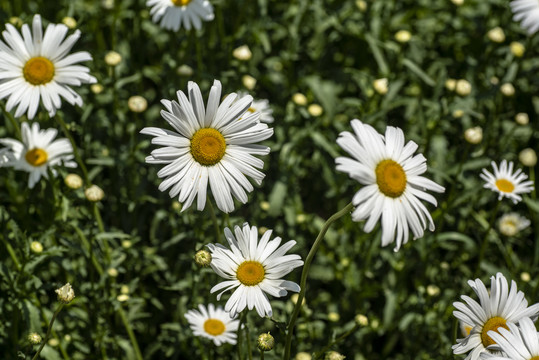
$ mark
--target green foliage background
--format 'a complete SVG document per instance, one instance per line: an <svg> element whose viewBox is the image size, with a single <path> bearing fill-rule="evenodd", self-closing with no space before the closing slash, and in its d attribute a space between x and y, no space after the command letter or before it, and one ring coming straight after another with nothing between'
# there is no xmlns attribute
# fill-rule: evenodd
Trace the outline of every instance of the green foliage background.
<svg viewBox="0 0 539 360"><path fill-rule="evenodd" d="M274 111L274 135L267 143L273 151L265 159L265 181L229 216L218 215L221 227L249 224L274 229L274 235L299 242L293 250L304 258L325 220L349 202L360 185L335 170L334 159L345 154L334 142L341 131L350 130L349 120L358 118L383 132L387 125L400 126L428 160L430 178L447 187L436 209L429 205L438 229L408 244L398 252L380 246L380 227L368 235L348 215L330 229L311 269L306 300L296 330L293 351L316 352L354 326L354 315L365 314L370 321L332 348L354 360L452 358L451 346L460 330L451 314L460 295L472 293L465 282L476 275L486 281L499 270L516 281L531 303L539 301L537 273L539 243L537 238L539 205L535 191L517 205L503 199L496 215L497 195L483 188L480 170L504 159L518 162L518 153L527 146L537 149L539 100L539 36L528 37L512 17L507 0L467 0L460 8L447 0L401 0L367 1L363 12L356 2L336 0L250 1L211 0L216 16L198 32L167 32L151 22L145 1L117 1L112 9L105 9L99 1L61 0L57 1L0 1L0 22L7 23L13 15L30 24L33 14L40 13L45 22L59 23L65 15L75 17L82 35L74 49L90 51L95 61L86 64L104 87L103 93L93 94L88 85L76 89L85 98L82 109L63 104L61 113L78 144L93 182L103 188L107 196L98 206L107 232L99 232L92 205L85 200L83 190L69 190L63 183L64 169L59 177L28 190L26 173L0 168L0 351L7 360L31 350L26 337L31 330L43 334L57 304L53 290L70 281L77 298L60 313L52 335L59 344L45 347L41 355L47 359L133 359L135 354L118 309L122 308L146 359L236 358L236 348L228 344L216 349L209 340L195 338L182 314L201 303L218 302L208 290L220 280L210 269L198 269L192 260L195 251L217 240L208 211L180 211L181 205L158 190L157 167L143 163L153 147L139 132L144 126L168 127L159 115L161 99L172 99L192 79L206 95L214 78L222 81L224 94L245 89L240 78L247 73L258 80L252 96L269 100ZM280 327L288 321L293 305L288 297L271 301L275 316L271 321L249 313L249 334L253 347L257 334L270 331L276 340L276 347L265 358L281 358L285 339ZM489 233L485 260L478 269L479 247L491 220L513 210L532 220L532 226L510 239L498 233L496 225ZM472 94L461 97L443 87L447 78L466 79L472 84ZM305 93L310 103L320 104L325 111L317 118L291 100L295 92ZM468 145L462 136L465 128L481 125L485 135L480 145ZM143 95L150 105L143 114L129 112L126 100L133 95ZM233 49L245 43L252 49L252 59L243 63L232 56ZM496 26L503 27L507 39L499 45L488 40L486 32ZM111 49L119 52L124 59L115 69L104 64L104 55ZM380 96L373 90L372 81L384 77L389 78L389 93ZM527 47L523 58L514 57L509 47L511 41L520 41ZM516 95L504 98L498 88L507 81L516 87ZM12 126L3 116L0 137L16 137ZM404 28L412 33L412 41L402 44L393 35ZM516 125L514 115L521 112L529 113L530 125ZM180 76L176 69L185 63L195 71L191 77ZM38 120L42 128L58 126L42 112ZM117 301L122 285L129 286L129 301ZM42 243L45 251L37 254L29 250L32 240ZM520 281L522 271L531 274L531 282ZM299 283L299 268L287 278ZM118 269L118 277L109 276L108 268ZM327 317L332 311L340 315L336 322ZM463 117L453 117L454 110L463 110ZM533 177L534 168L524 170Z"/></svg>

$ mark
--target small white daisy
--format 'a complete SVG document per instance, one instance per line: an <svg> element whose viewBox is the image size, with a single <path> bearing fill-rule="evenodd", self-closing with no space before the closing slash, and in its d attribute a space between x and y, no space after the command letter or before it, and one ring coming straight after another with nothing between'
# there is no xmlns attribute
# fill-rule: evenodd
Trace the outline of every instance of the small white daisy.
<svg viewBox="0 0 539 360"><path fill-rule="evenodd" d="M528 177L519 169L513 173L513 162L506 163L508 161L502 160L499 169L495 162L490 162L494 170L494 175L485 169L482 169L482 173L480 176L486 183L483 187L499 193L498 201L505 197L510 198L515 204L523 199L517 194L528 193L534 189L532 181L525 181Z"/></svg>
<svg viewBox="0 0 539 360"><path fill-rule="evenodd" d="M236 320L235 317L231 317L229 313L223 310L220 306L216 308L213 304L209 304L207 310L204 305L198 305L199 311L195 310L190 310L186 312L185 317L188 321L192 331L197 336L201 336L212 340L217 347L224 343L236 344L237 332L239 324L239 320Z"/></svg>
<svg viewBox="0 0 539 360"><path fill-rule="evenodd" d="M235 236L229 229L225 227L225 236L231 249L219 244L211 244L207 245L212 255L211 267L220 276L228 280L218 284L211 289L211 293L222 290L217 297L218 301L224 292L236 288L224 308L235 316L247 306L250 311L254 307L261 317L272 316L272 309L268 299L266 293L276 297L284 297L288 291L300 292L300 288L297 283L281 279L295 268L302 266L303 262L298 254L283 255L297 243L292 239L280 247L281 238L277 237L270 242L271 230L266 231L258 243L258 231L256 226L250 227L246 222L242 228L235 226Z"/></svg>
<svg viewBox="0 0 539 360"><path fill-rule="evenodd" d="M214 17L213 8L209 1L205 0L147 0L146 6L151 7L150 12L153 22L158 23L161 27L169 30L178 31L183 25L187 31L193 27L199 30L202 24L202 20L207 21L211 21Z"/></svg>
<svg viewBox="0 0 539 360"><path fill-rule="evenodd" d="M273 123L274 121L273 115L273 110L270 106L268 100L265 99L253 100L251 107L248 109L248 113L260 112L260 121L264 123ZM238 100L246 96L248 94L240 91L238 94Z"/></svg>
<svg viewBox="0 0 539 360"><path fill-rule="evenodd" d="M513 0L510 4L513 14L514 14L513 19L515 21L521 21L522 19L521 26L526 29L529 35L532 35L539 30L539 2L536 0Z"/></svg>
<svg viewBox="0 0 539 360"><path fill-rule="evenodd" d="M33 188L42 176L48 178L48 168L61 164L65 167L73 168L77 166L75 162L70 160L74 159L71 143L66 139L62 139L54 140L57 134L57 130L53 128L41 131L38 123L33 123L31 129L25 121L21 126L22 142L11 138L0 139L0 144L6 145L10 152L7 160L4 165L13 167L18 170L22 170L29 173L29 188ZM51 168L51 172L55 177L57 173L55 169Z"/></svg>
<svg viewBox="0 0 539 360"><path fill-rule="evenodd" d="M527 219L521 216L517 213L512 212L504 215L499 219L498 225L500 233L506 236L515 236L520 231L526 228L530 225L530 220Z"/></svg>
<svg viewBox="0 0 539 360"><path fill-rule="evenodd" d="M517 291L517 284L512 281L510 290L506 279L501 273L497 273L496 277L492 276L491 283L490 295L482 281L478 279L467 281L479 298L480 304L466 295L461 296L465 303L456 301L453 305L456 309L452 314L460 321L473 326L469 336L457 340L457 344L452 346L454 354L462 354L467 353L466 360L477 360L481 353L487 351L486 348L497 342L491 337L489 331L496 331L500 328L507 328L509 323L515 324L525 317L536 318L539 314L539 302L529 307L522 291Z"/></svg>
<svg viewBox="0 0 539 360"><path fill-rule="evenodd" d="M356 208L352 214L352 219L356 221L367 220L363 230L368 233L372 231L380 217L382 218L382 246L386 246L396 240L395 252L408 241L410 227L415 239L423 236L428 223L430 232L434 230L434 225L431 215L420 200L425 200L437 206L437 200L425 191L445 192L445 188L420 175L427 171L426 158L421 154L413 155L419 146L411 140L405 145L404 135L401 129L389 126L386 129L385 137L380 134L372 127L354 118L351 123L355 133L342 132L336 142L354 158L340 157L336 159L337 170L347 173L352 178L365 186L358 191L353 198L353 203Z"/></svg>
<svg viewBox="0 0 539 360"><path fill-rule="evenodd" d="M524 318L519 321L519 327L512 323L508 323L509 330L501 327L497 332L493 331L489 331L488 335L497 343L496 348L500 349L507 356L494 355L486 353L481 354L481 359L500 360L539 360L539 337L535 326L533 322L530 318Z"/></svg>
<svg viewBox="0 0 539 360"><path fill-rule="evenodd" d="M12 24L6 24L6 30L2 34L6 43L0 41L0 100L9 96L6 107L9 111L18 104L14 117L19 117L27 111L28 118L32 119L35 115L40 101L52 117L61 106L61 97L71 104L80 106L84 103L81 98L70 86L79 86L83 83L95 83L96 79L89 74L89 69L76 63L92 60L91 55L85 51L68 54L80 36L80 30L66 38L68 27L63 24L49 24L43 36L40 14L33 17L32 32L27 24L22 25L22 37Z"/></svg>
<svg viewBox="0 0 539 360"><path fill-rule="evenodd" d="M169 194L173 197L178 196L179 202L183 203L182 212L192 204L198 193L197 210L203 210L205 206L208 182L219 209L224 212L228 213L234 210L233 196L241 202L246 203L248 199L246 191L251 192L254 188L245 175L252 177L259 186L265 175L259 171L264 165L263 161L252 155L267 155L270 149L257 143L271 137L274 131L265 124L259 122L259 112L244 116L252 102L252 96L247 96L235 102L237 95L233 93L227 96L220 105L221 85L219 81L215 81L211 89L206 110L198 85L193 82L188 83L188 97L181 91L177 91L178 101L161 100L167 110L162 110L161 115L173 127L175 131L151 127L144 128L140 133L155 136L151 143L164 146L155 150L146 159L146 163L161 164L168 164L158 172L158 176L166 179L158 186L162 192L171 187Z"/></svg>

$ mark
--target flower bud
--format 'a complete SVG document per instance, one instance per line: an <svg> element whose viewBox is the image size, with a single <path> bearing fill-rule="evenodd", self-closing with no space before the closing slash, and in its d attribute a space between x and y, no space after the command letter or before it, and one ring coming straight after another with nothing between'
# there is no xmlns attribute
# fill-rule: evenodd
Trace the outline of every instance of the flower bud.
<svg viewBox="0 0 539 360"><path fill-rule="evenodd" d="M244 75L242 78L242 82L245 87L250 90L252 90L255 88L257 81L255 78L249 75Z"/></svg>
<svg viewBox="0 0 539 360"><path fill-rule="evenodd" d="M505 96L510 97L514 95L515 94L515 90L514 86L510 83L504 83L500 88L501 93Z"/></svg>
<svg viewBox="0 0 539 360"><path fill-rule="evenodd" d="M445 81L445 85L446 89L450 90L451 91L455 91L456 87L457 81L458 80L450 78Z"/></svg>
<svg viewBox="0 0 539 360"><path fill-rule="evenodd" d="M294 359L295 360L311 360L312 358L312 357L309 353L305 352L300 352L298 353L297 353Z"/></svg>
<svg viewBox="0 0 539 360"><path fill-rule="evenodd" d="M356 323L357 324L361 326L367 326L369 322L367 317L366 316L362 314L359 314L355 316L354 320Z"/></svg>
<svg viewBox="0 0 539 360"><path fill-rule="evenodd" d="M320 116L323 112L323 108L320 105L316 104L311 104L307 109L309 114L316 117Z"/></svg>
<svg viewBox="0 0 539 360"><path fill-rule="evenodd" d="M101 201L104 197L104 192L99 186L95 185L91 185L90 187L85 190L85 195L88 201L95 202Z"/></svg>
<svg viewBox="0 0 539 360"><path fill-rule="evenodd" d="M189 77L193 75L194 72L193 69L189 66L185 64L183 64L177 68L176 73L181 76Z"/></svg>
<svg viewBox="0 0 539 360"><path fill-rule="evenodd" d="M90 86L91 91L95 94L97 94L101 93L104 89L103 85L96 83Z"/></svg>
<svg viewBox="0 0 539 360"><path fill-rule="evenodd" d="M194 259L196 264L201 267L206 267L210 266L212 259L212 257L209 251L202 249L204 250L200 250L195 254Z"/></svg>
<svg viewBox="0 0 539 360"><path fill-rule="evenodd" d="M74 190L78 189L83 186L83 181L81 177L77 174L71 173L64 178L64 182L67 187Z"/></svg>
<svg viewBox="0 0 539 360"><path fill-rule="evenodd" d="M76 28L77 24L76 20L72 17L65 17L62 19L62 23L65 24L68 28L72 29Z"/></svg>
<svg viewBox="0 0 539 360"><path fill-rule="evenodd" d="M481 127L478 126L467 129L464 134L464 136L466 141L471 144L479 144L482 140L483 136L483 132Z"/></svg>
<svg viewBox="0 0 539 360"><path fill-rule="evenodd" d="M33 332L29 334L28 337L29 342L34 345L40 344L42 342L42 338L38 333L34 332Z"/></svg>
<svg viewBox="0 0 539 360"><path fill-rule="evenodd" d="M243 45L233 50L233 56L237 59L242 61L246 61L251 59L252 55L251 51L247 45Z"/></svg>
<svg viewBox="0 0 539 360"><path fill-rule="evenodd" d="M55 290L55 293L56 291L58 297L58 301L68 304L69 303L74 299L75 295L74 291L71 286L70 283L66 284L60 288Z"/></svg>
<svg viewBox="0 0 539 360"><path fill-rule="evenodd" d="M267 333L260 334L257 340L257 346L259 350L264 351L268 351L272 350L275 344L275 341L273 336L271 336L269 332Z"/></svg>
<svg viewBox="0 0 539 360"><path fill-rule="evenodd" d="M43 252L43 246L40 242L36 241L32 241L30 247L31 251L37 254Z"/></svg>
<svg viewBox="0 0 539 360"><path fill-rule="evenodd" d="M527 272L522 272L520 276L521 280L524 282L529 282L531 279L531 277L529 273Z"/></svg>
<svg viewBox="0 0 539 360"><path fill-rule="evenodd" d="M376 92L382 95L386 94L388 91L388 79L386 78L381 78L373 81L373 86Z"/></svg>
<svg viewBox="0 0 539 360"><path fill-rule="evenodd" d="M440 294L440 288L437 286L432 284L427 286L427 294L430 296L436 296Z"/></svg>
<svg viewBox="0 0 539 360"><path fill-rule="evenodd" d="M116 66L122 61L122 57L118 52L114 51L109 51L105 56L105 63L110 66Z"/></svg>
<svg viewBox="0 0 539 360"><path fill-rule="evenodd" d="M456 84L455 90L458 95L462 96L466 96L470 94L472 90L472 86L471 85L467 80L461 79L457 81Z"/></svg>
<svg viewBox="0 0 539 360"><path fill-rule="evenodd" d="M527 125L529 122L529 117L527 113L519 113L515 115L515 121L520 125Z"/></svg>
<svg viewBox="0 0 539 360"><path fill-rule="evenodd" d="M10 17L9 19L9 23L17 27L21 27L24 23L22 19L18 17Z"/></svg>
<svg viewBox="0 0 539 360"><path fill-rule="evenodd" d="M129 295L125 294L121 294L117 296L117 300L120 302L124 302L130 299Z"/></svg>
<svg viewBox="0 0 539 360"><path fill-rule="evenodd" d="M537 155L535 151L531 148L527 148L522 150L519 154L519 159L522 164L528 167L534 167L537 163Z"/></svg>
<svg viewBox="0 0 539 360"><path fill-rule="evenodd" d="M367 3L363 0L356 0L356 5L358 9L362 12L365 12L367 9Z"/></svg>
<svg viewBox="0 0 539 360"><path fill-rule="evenodd" d="M492 76L490 79L490 83L493 85L497 85L499 82L499 78L495 76Z"/></svg>
<svg viewBox="0 0 539 360"><path fill-rule="evenodd" d="M412 36L412 35L409 31L405 30L400 30L395 34L395 38L398 42L403 43L409 42Z"/></svg>
<svg viewBox="0 0 539 360"><path fill-rule="evenodd" d="M332 322L338 322L340 319L340 315L336 312L329 312L327 318L328 316L328 320Z"/></svg>
<svg viewBox="0 0 539 360"><path fill-rule="evenodd" d="M487 36L490 40L496 43L501 43L505 41L505 34L502 28L500 27L496 27L488 31Z"/></svg>
<svg viewBox="0 0 539 360"><path fill-rule="evenodd" d="M517 235L519 231L520 231L526 228L530 225L530 221L526 218L521 216L517 213L512 212L504 215L499 219L498 224L498 228L501 234L510 237Z"/></svg>
<svg viewBox="0 0 539 360"><path fill-rule="evenodd" d="M118 270L116 268L112 268L112 267L107 269L107 274L111 277L117 277L118 275Z"/></svg>
<svg viewBox="0 0 539 360"><path fill-rule="evenodd" d="M464 111L460 109L458 109L453 111L452 116L455 118L460 118L464 115Z"/></svg>
<svg viewBox="0 0 539 360"><path fill-rule="evenodd" d="M271 205L270 204L268 201L262 201L260 204L260 208L265 211L268 211L269 210Z"/></svg>
<svg viewBox="0 0 539 360"><path fill-rule="evenodd" d="M327 360L342 360L346 358L346 357L339 353L335 351L328 351L330 352L326 352L324 359Z"/></svg>
<svg viewBox="0 0 539 360"><path fill-rule="evenodd" d="M465 0L451 0L451 1L454 5L459 6L463 5L464 1Z"/></svg>
<svg viewBox="0 0 539 360"><path fill-rule="evenodd" d="M128 107L132 112L139 113L144 112L147 108L148 104L147 100L144 97L137 95L133 96L131 96L128 100Z"/></svg>
<svg viewBox="0 0 539 360"><path fill-rule="evenodd" d="M522 43L518 42L511 42L510 45L510 49L512 54L517 57L521 57L523 56L525 51L525 47Z"/></svg>
<svg viewBox="0 0 539 360"><path fill-rule="evenodd" d="M292 97L292 101L297 105L301 106L305 106L307 103L307 98L304 94L300 93L295 93Z"/></svg>
<svg viewBox="0 0 539 360"><path fill-rule="evenodd" d="M126 249L131 248L132 244L133 243L129 240L123 240L121 243L122 247Z"/></svg>

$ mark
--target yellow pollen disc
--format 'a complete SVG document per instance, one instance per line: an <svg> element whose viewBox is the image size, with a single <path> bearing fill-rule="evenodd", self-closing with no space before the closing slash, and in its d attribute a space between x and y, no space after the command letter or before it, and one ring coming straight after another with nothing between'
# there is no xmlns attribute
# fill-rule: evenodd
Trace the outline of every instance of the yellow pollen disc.
<svg viewBox="0 0 539 360"><path fill-rule="evenodd" d="M247 111L251 113L253 113L257 110L252 107L249 107Z"/></svg>
<svg viewBox="0 0 539 360"><path fill-rule="evenodd" d="M406 175L401 165L392 160L382 160L377 166L375 170L376 176L376 181L379 187L379 190L385 195L389 197L396 198L402 195L406 187L407 181Z"/></svg>
<svg viewBox="0 0 539 360"><path fill-rule="evenodd" d="M499 191L500 190L502 192L509 193L513 192L513 191L515 187L513 183L505 179L498 179L495 184Z"/></svg>
<svg viewBox="0 0 539 360"><path fill-rule="evenodd" d="M189 4L192 0L171 0L174 5L177 6L185 6Z"/></svg>
<svg viewBox="0 0 539 360"><path fill-rule="evenodd" d="M500 317L493 317L488 320L483 327L481 333L481 337L482 343L485 348L496 343L489 335L488 337L488 331L494 331L498 332L497 330L501 327L510 330L506 325L506 320Z"/></svg>
<svg viewBox="0 0 539 360"><path fill-rule="evenodd" d="M34 149L28 151L25 156L26 161L33 166L37 167L42 165L46 163L48 159L48 155L46 151L42 149L38 148L34 148Z"/></svg>
<svg viewBox="0 0 539 360"><path fill-rule="evenodd" d="M468 336L470 333L472 329L472 327L467 325L467 326L464 327L464 331L466 336Z"/></svg>
<svg viewBox="0 0 539 360"><path fill-rule="evenodd" d="M535 356L530 359L531 360L539 360L539 356Z"/></svg>
<svg viewBox="0 0 539 360"><path fill-rule="evenodd" d="M204 326L203 326L206 333L211 334L209 335L217 336L221 334L225 331L225 326L223 322L217 319L212 319L210 318L204 322Z"/></svg>
<svg viewBox="0 0 539 360"><path fill-rule="evenodd" d="M23 68L23 73L25 80L29 83L33 85L40 85L45 84L49 82L53 79L55 72L55 68L52 62L48 59L44 57L33 57L28 60L25 64Z"/></svg>
<svg viewBox="0 0 539 360"><path fill-rule="evenodd" d="M237 271L236 276L239 281L244 285L249 286L254 286L258 284L264 280L265 270L262 264L256 261L246 261L239 265Z"/></svg>
<svg viewBox="0 0 539 360"><path fill-rule="evenodd" d="M211 128L202 128L194 134L191 140L191 153L196 161L203 165L209 166L217 164L221 160L225 153L226 147L226 143L224 137L218 130Z"/></svg>

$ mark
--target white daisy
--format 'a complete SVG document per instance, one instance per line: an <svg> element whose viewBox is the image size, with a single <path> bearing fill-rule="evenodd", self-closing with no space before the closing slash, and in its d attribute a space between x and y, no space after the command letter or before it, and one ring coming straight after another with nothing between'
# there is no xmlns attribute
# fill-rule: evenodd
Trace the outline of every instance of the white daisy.
<svg viewBox="0 0 539 360"><path fill-rule="evenodd" d="M497 273L495 277L491 276L491 284L490 295L482 281L478 279L467 281L479 298L480 304L466 295L460 296L466 303L458 302L452 303L456 310L452 314L463 323L474 325L469 335L465 338L457 339L457 344L452 346L454 354L461 354L468 353L465 360L475 360L479 358L481 352L485 352L487 347L496 343L495 339L491 338L489 331L498 331L498 328L507 328L509 323L517 323L522 319L526 317L536 318L539 313L539 302L529 307L522 291L517 291L517 284L512 281L510 290L506 279L501 273Z"/></svg>
<svg viewBox="0 0 539 360"><path fill-rule="evenodd" d="M524 318L519 321L519 327L511 323L508 323L509 330L501 328L496 332L490 330L488 334L497 344L496 348L499 348L506 356L493 355L486 353L481 354L481 359L502 360L535 360L539 359L539 337L535 326L533 322L530 318Z"/></svg>
<svg viewBox="0 0 539 360"><path fill-rule="evenodd" d="M9 148L3 148L1 149L0 150L0 167L5 166L3 165L7 164L14 159L13 155Z"/></svg>
<svg viewBox="0 0 539 360"><path fill-rule="evenodd" d="M500 233L506 236L515 236L520 231L526 228L530 225L531 221L521 216L517 213L512 212L502 216L499 220L498 225Z"/></svg>
<svg viewBox="0 0 539 360"><path fill-rule="evenodd" d="M201 28L202 20L207 21L211 21L214 17L213 8L209 1L205 0L147 0L146 6L151 7L150 12L153 22L158 23L161 27L169 30L178 31L183 25L187 31L193 27L198 30Z"/></svg>
<svg viewBox="0 0 539 360"><path fill-rule="evenodd" d="M151 143L164 146L155 150L146 158L146 162L157 164L168 164L158 172L158 176L166 179L158 186L162 192L171 187L169 194L173 197L178 196L179 202L183 203L182 211L188 208L198 193L197 210L203 210L205 206L208 182L219 209L227 213L234 210L233 196L242 203L246 203L248 199L246 191L251 192L253 188L246 175L252 178L259 186L265 175L259 171L264 165L263 161L252 155L267 155L270 149L257 143L270 137L274 130L259 122L259 112L243 116L251 105L252 97L248 96L235 102L237 95L233 93L227 96L220 105L221 85L219 81L215 81L211 89L206 110L198 85L193 82L188 83L188 97L181 91L177 91L178 101L161 100L167 110L160 111L163 117L176 131L166 130L152 127L144 128L141 133L154 136Z"/></svg>
<svg viewBox="0 0 539 360"><path fill-rule="evenodd" d="M533 35L537 31L539 30L539 2L536 0L513 0L510 4L513 14L514 14L513 19L515 21L521 21L522 19L521 26L526 29L529 35Z"/></svg>
<svg viewBox="0 0 539 360"><path fill-rule="evenodd" d="M222 290L217 297L218 301L224 292L236 288L224 307L233 315L240 313L246 306L250 311L254 307L261 317L272 316L272 309L268 299L266 293L276 297L282 297L287 295L287 290L297 292L301 291L299 285L294 282L281 279L295 268L304 265L300 256L295 254L283 255L297 243L292 239L280 247L281 238L277 237L270 241L271 230L266 231L258 243L258 231L255 226L251 227L246 222L242 228L235 226L235 235L226 227L225 234L231 249L219 244L211 244L207 245L212 255L211 267L220 276L229 279L218 284L211 289L211 293Z"/></svg>
<svg viewBox="0 0 539 360"><path fill-rule="evenodd" d="M253 100L251 107L248 109L248 113L260 112L260 121L264 123L273 123L274 121L273 115L273 111L269 104L269 101L265 99L258 100ZM244 92L238 92L238 100L244 97L248 94Z"/></svg>
<svg viewBox="0 0 539 360"><path fill-rule="evenodd" d="M342 132L336 142L354 158L340 157L336 159L337 170L348 173L351 178L359 182L365 186L356 193L352 201L356 208L352 214L352 219L356 221L367 220L363 231L368 232L373 230L378 220L382 216L382 247L394 241L396 232L396 242L395 251L408 241L410 227L415 239L423 236L428 220L429 230L434 231L434 225L431 215L419 199L438 205L436 199L424 190L444 192L445 188L420 175L427 171L426 158L420 154L413 156L419 145L410 140L406 145L402 129L388 126L384 137L372 127L354 118L350 124L356 133Z"/></svg>
<svg viewBox="0 0 539 360"><path fill-rule="evenodd" d="M192 331L196 336L200 336L211 339L217 347L224 343L236 344L237 332L239 324L239 320L235 320L235 317L231 317L229 313L223 310L220 306L216 308L213 304L209 304L207 310L204 305L198 305L199 311L195 310L190 310L186 312L185 317L188 321Z"/></svg>
<svg viewBox="0 0 539 360"><path fill-rule="evenodd" d="M92 60L91 55L85 51L68 54L80 36L80 30L66 38L68 27L63 24L49 24L43 36L40 14L33 17L32 32L27 24L22 25L22 37L12 24L6 24L6 30L2 33L5 43L0 40L0 100L9 96L6 107L9 111L18 104L15 116L19 117L27 111L27 115L30 120L35 116L40 100L51 117L61 106L61 97L71 104L80 106L84 103L81 98L70 86L79 86L83 83L95 83L96 79L90 75L87 67L75 64L80 62Z"/></svg>
<svg viewBox="0 0 539 360"><path fill-rule="evenodd" d="M513 162L506 163L508 161L502 160L499 169L495 162L491 162L491 164L494 169L494 175L485 169L482 169L482 173L480 176L486 183L483 187L499 193L498 201L505 197L510 198L515 204L523 199L517 194L528 193L534 189L532 181L523 181L527 179L527 175L523 174L521 169L519 169L513 174Z"/></svg>
<svg viewBox="0 0 539 360"><path fill-rule="evenodd" d="M29 188L33 188L42 176L48 178L48 168L61 164L65 167L73 168L77 166L75 162L70 160L74 159L71 143L66 139L62 139L54 140L57 134L57 130L53 128L41 131L38 123L33 123L31 129L25 121L21 126L22 138L22 142L11 138L0 139L0 144L6 145L10 152L4 166L11 166L18 170L29 172ZM57 173L55 169L51 168L51 172L55 177Z"/></svg>

